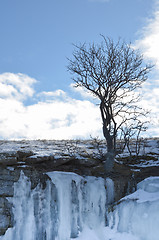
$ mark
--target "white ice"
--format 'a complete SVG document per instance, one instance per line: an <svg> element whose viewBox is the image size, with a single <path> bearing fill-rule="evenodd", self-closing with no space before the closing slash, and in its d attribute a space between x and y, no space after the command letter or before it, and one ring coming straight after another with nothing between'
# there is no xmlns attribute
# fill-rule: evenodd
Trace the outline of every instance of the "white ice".
<svg viewBox="0 0 159 240"><path fill-rule="evenodd" d="M159 177L151 177L144 180L138 184L137 191L130 195L125 197L126 198L121 199L120 204L116 204L114 208L115 210L109 214L109 227L112 228L118 232L131 234L141 240L159 240Z"/></svg>
<svg viewBox="0 0 159 240"><path fill-rule="evenodd" d="M122 199L117 203L113 205L112 210L108 214L107 206L112 203L114 196L113 183L111 179L107 179L92 177L82 177L74 173L52 172L47 175L51 178L47 182L45 190L39 184L35 189L31 189L31 182L22 171L19 181L14 186L14 198L9 200L13 202L13 211L15 223L13 228L8 229L4 236L0 236L0 240L71 240L132 240L159 240L159 177L150 177L138 184L138 188L136 192ZM107 213L108 225L107 227L105 219Z"/></svg>
<svg viewBox="0 0 159 240"><path fill-rule="evenodd" d="M68 240L72 238L77 238L82 233L85 228L98 232L100 228L105 228L105 218L107 203L113 201L114 196L113 183L110 179L106 180L102 178L90 177L82 177L73 173L55 172L47 173L50 178L47 182L46 188L44 189L39 185L34 189L31 190L31 182L22 171L19 181L14 186L14 198L9 200L13 203L13 211L15 223L13 228L8 229L4 236L0 238L0 240L64 240ZM107 198L108 194L110 198ZM107 192L110 191L110 194Z"/></svg>

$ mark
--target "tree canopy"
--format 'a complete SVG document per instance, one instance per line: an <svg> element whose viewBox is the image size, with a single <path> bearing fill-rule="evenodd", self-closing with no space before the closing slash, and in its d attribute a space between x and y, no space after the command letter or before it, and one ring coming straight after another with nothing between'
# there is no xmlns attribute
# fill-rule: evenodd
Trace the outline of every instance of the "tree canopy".
<svg viewBox="0 0 159 240"><path fill-rule="evenodd" d="M118 130L127 122L130 120L136 120L142 111L135 104L137 100L136 93L132 94L133 91L139 87L147 80L149 71L151 70L152 66L151 64L144 64L143 56L129 44L128 44L120 39L114 43L113 39L102 36L103 41L99 44L94 44L96 43L74 45L74 49L72 59L68 59L69 62L68 67L69 72L72 74L72 78L75 83L75 87L83 87L89 91L100 100L100 109L103 125L103 133L107 143L107 149L109 153L115 151L116 145L116 139Z"/></svg>

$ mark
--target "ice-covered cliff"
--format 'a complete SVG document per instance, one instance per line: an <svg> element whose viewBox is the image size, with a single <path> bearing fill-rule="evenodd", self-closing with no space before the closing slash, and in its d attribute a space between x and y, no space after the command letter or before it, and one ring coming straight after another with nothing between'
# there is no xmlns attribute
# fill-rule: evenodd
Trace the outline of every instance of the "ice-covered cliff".
<svg viewBox="0 0 159 240"><path fill-rule="evenodd" d="M4 235L0 237L0 240L68 240L72 239L83 240L150 240L158 240L159 232L159 181L159 177L154 177L148 178L138 184L138 190L122 199L117 203L111 205L114 200L114 185L112 180L108 178L106 179L98 177L82 177L74 173L54 172L48 173L48 178L45 186L39 183L36 187L32 188L31 182L27 176L26 177L22 170L18 181L14 183L14 192L13 197L6 198L12 206L13 216L14 222L13 226L8 229Z"/></svg>
<svg viewBox="0 0 159 240"><path fill-rule="evenodd" d="M82 177L74 173L52 172L48 173L50 180L48 178L45 189L40 184L35 188L31 190L31 181L21 172L20 178L14 185L14 193L13 198L7 198L13 206L14 226L8 229L4 236L0 238L2 240L51 240L68 240L72 238L77 238L87 227L89 230L98 231L101 227L104 228L106 224L106 213L107 205L114 201L114 190L113 182L108 177L107 179L92 177ZM99 234L98 233L100 239L100 232Z"/></svg>
<svg viewBox="0 0 159 240"><path fill-rule="evenodd" d="M109 227L117 232L124 233L129 233L136 237L140 240L159 240L159 177L150 177L140 182L137 186L137 191L127 196L120 200L118 204L115 205L113 210L108 214L109 222Z"/></svg>

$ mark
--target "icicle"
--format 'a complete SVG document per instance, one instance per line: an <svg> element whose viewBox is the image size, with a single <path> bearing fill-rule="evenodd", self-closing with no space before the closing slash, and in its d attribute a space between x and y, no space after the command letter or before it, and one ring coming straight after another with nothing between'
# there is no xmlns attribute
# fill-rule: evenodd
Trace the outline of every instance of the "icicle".
<svg viewBox="0 0 159 240"><path fill-rule="evenodd" d="M82 177L74 173L54 172L48 173L49 178L46 183L46 187L44 190L39 183L35 189L31 190L31 181L21 172L20 178L14 185L14 196L12 200L14 219L14 227L7 230L4 236L0 237L0 240L65 240L69 240L73 238L77 238L85 229L89 229L98 232L98 235L101 236L100 229L105 227L105 218L107 202L113 201L113 184L110 179L104 180L103 178L89 177ZM106 193L106 191L110 191L110 196Z"/></svg>

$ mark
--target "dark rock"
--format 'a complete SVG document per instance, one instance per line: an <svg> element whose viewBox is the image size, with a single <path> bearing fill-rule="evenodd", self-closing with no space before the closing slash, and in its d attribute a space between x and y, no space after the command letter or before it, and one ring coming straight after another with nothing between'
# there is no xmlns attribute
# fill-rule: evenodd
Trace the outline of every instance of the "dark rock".
<svg viewBox="0 0 159 240"><path fill-rule="evenodd" d="M35 156L32 155L30 156L29 156L25 159L25 163L29 165L32 164L30 165L39 163L43 162L48 161L50 157L48 156L39 156L33 155Z"/></svg>
<svg viewBox="0 0 159 240"><path fill-rule="evenodd" d="M0 170L0 196L10 197L13 196L13 188L14 182L15 182L19 179L20 173L19 171L14 171L16 170L12 171L8 170L7 168L1 167Z"/></svg>
<svg viewBox="0 0 159 240"><path fill-rule="evenodd" d="M2 153L0 153L0 165L16 165L17 163L17 161L16 152L5 152L7 153L4 152Z"/></svg>
<svg viewBox="0 0 159 240"><path fill-rule="evenodd" d="M0 200L0 235L3 235L8 228L13 226L13 219L12 208L12 204L10 203L9 202L6 198L1 197Z"/></svg>
<svg viewBox="0 0 159 240"><path fill-rule="evenodd" d="M16 155L18 163L19 162L25 162L27 158L34 155L35 154L31 151L27 152L23 151L17 151Z"/></svg>

